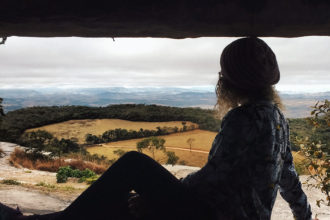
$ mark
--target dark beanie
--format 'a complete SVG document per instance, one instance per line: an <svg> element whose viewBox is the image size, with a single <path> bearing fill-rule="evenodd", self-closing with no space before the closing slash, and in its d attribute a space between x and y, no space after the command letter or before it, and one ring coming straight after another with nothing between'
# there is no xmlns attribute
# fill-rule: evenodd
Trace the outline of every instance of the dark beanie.
<svg viewBox="0 0 330 220"><path fill-rule="evenodd" d="M269 46L261 39L254 37L250 37L246 38L242 38L235 41L226 46L221 55L220 62L223 78L227 80L237 88L248 90L255 90L273 85L279 81L280 77L279 67L278 66L275 55Z"/></svg>

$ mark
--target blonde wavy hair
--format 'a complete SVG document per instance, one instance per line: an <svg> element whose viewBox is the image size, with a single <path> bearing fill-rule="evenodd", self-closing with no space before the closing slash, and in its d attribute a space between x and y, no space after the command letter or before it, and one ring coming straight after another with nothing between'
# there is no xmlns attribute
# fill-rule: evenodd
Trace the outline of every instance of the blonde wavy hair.
<svg viewBox="0 0 330 220"><path fill-rule="evenodd" d="M255 90L246 90L240 89L236 87L227 80L223 78L220 71L219 75L219 79L217 83L215 91L217 98L217 102L215 106L216 114L217 118L222 119L225 114L232 109L246 103L252 102L260 100L267 100L272 102L280 108L280 109L285 110L280 97L277 91L274 86L268 86L261 89Z"/></svg>

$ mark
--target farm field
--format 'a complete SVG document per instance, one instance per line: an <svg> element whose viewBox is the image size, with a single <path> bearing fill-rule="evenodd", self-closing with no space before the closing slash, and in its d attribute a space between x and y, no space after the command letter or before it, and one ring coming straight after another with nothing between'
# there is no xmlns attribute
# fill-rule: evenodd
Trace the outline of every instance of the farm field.
<svg viewBox="0 0 330 220"><path fill-rule="evenodd" d="M130 130L139 130L140 128L152 130L156 130L156 127L175 127L182 128L183 126L181 121L160 122L138 122L116 119L88 119L84 120L72 120L60 123L53 124L27 130L26 132L35 131L39 129L48 131L58 138L65 138L67 139L76 138L79 144L85 143L85 135L89 133L96 135L100 135L105 131L118 128ZM201 167L206 163L209 150L217 133L198 129L185 132L180 132L168 135L160 136L160 137L165 139L165 146L168 151L173 151L180 158L179 163L191 166L196 166ZM119 149L126 151L136 150L136 143L144 138L141 138L95 145L87 149L92 154L104 155L109 159L119 158L118 156L112 152ZM161 163L165 163L167 158L163 151L157 151L156 154L155 159ZM294 157L296 162L301 163L304 157L293 152ZM190 147L187 141L189 138L193 139L191 146L192 148L192 152L188 151ZM147 149L143 153L147 154L151 157L151 153ZM194 125L198 125L187 121L186 126Z"/></svg>
<svg viewBox="0 0 330 220"><path fill-rule="evenodd" d="M140 130L140 128L151 130L156 130L156 127L175 127L182 128L183 126L181 121L157 122L139 122L117 119L87 119L83 120L71 120L59 123L43 126L36 128L26 130L25 132L40 130L45 130L53 135L58 138L64 138L66 139L77 138L79 144L85 143L85 134L102 135L105 131L118 128L130 130ZM186 122L186 126L195 125L196 128L198 125L194 123L190 122Z"/></svg>
<svg viewBox="0 0 330 220"><path fill-rule="evenodd" d="M207 161L208 153L211 147L213 140L217 133L203 130L196 129L196 130L185 132L172 134L163 136L158 136L165 139L165 146L167 151L173 151L179 158L179 164L185 164L183 165L202 167ZM118 156L113 152L120 149L126 152L136 150L136 143L142 140L144 138L136 139L101 144L95 145L87 148L89 153L94 154L103 155L110 159L118 158ZM155 151L155 158L158 162L162 164L166 163L167 158L165 154L161 151ZM304 156L296 152L292 152L294 159L295 163L301 164L305 158ZM190 138L195 139L192 144L192 152L190 152L189 145L186 141ZM150 156L153 155L147 149L142 152Z"/></svg>
<svg viewBox="0 0 330 220"><path fill-rule="evenodd" d="M179 157L179 160L177 164L190 166L197 167L202 167L207 162L207 158L208 154L207 153L193 152L186 151L174 149L167 149L167 151L171 151L176 153L174 154ZM113 151L120 149L126 151L126 152L131 151L136 151L136 148L130 147L109 147L100 146L102 147L97 147L89 148L88 151L93 154L95 153L101 155L103 155L110 159L118 159L119 156L114 154ZM165 164L167 160L167 158L166 154L162 151L157 150L159 151L155 151L155 160L161 164ZM146 150L142 153L146 154L151 157L152 153Z"/></svg>
<svg viewBox="0 0 330 220"><path fill-rule="evenodd" d="M179 162L183 163L183 160L185 165L202 167L206 163L209 150L210 150L213 140L217 133L203 130L196 129L196 130L184 132L161 136L158 136L165 139L165 146L168 151L173 151L180 158ZM113 153L114 150L121 149L127 151L136 150L136 143L143 139L135 139L108 143L96 145L88 148L87 150L92 154L96 154L103 155L110 159L117 158L119 157ZM161 151L156 151L155 159L161 163L165 163L167 158L165 154ZM186 141L190 138L195 139L192 143L192 152L189 151L189 145ZM151 154L148 150L142 151L150 156Z"/></svg>

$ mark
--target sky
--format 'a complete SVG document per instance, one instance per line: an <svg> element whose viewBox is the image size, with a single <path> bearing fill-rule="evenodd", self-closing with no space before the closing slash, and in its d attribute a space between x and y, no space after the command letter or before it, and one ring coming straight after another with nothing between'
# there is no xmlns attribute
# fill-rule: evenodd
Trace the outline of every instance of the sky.
<svg viewBox="0 0 330 220"><path fill-rule="evenodd" d="M180 40L159 38L103 38L33 38L9 37L4 45L0 45L0 88L41 88L58 87L62 88L83 87L186 87L199 87L214 90L220 68L219 61L220 55L224 47L237 38L206 38L184 39ZM279 91L298 92L319 92L330 91L330 37L315 37L287 38L262 38L273 50L277 57L281 73L281 80L276 87Z"/></svg>

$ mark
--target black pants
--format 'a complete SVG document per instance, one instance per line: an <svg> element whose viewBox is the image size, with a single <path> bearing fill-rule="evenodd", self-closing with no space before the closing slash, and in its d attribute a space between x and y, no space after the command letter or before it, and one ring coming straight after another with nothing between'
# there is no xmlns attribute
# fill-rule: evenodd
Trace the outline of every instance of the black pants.
<svg viewBox="0 0 330 220"><path fill-rule="evenodd" d="M52 219L70 220L74 219L105 220L118 220L135 219L129 213L127 199L131 190L136 191L140 196L146 200L152 213L147 219L189 220L198 219L203 220L214 219L211 210L200 200L196 194L183 185L179 180L158 163L146 155L133 151L127 153L123 156L115 163L93 184L86 190L68 207L55 215L40 216L39 220L49 216Z"/></svg>

